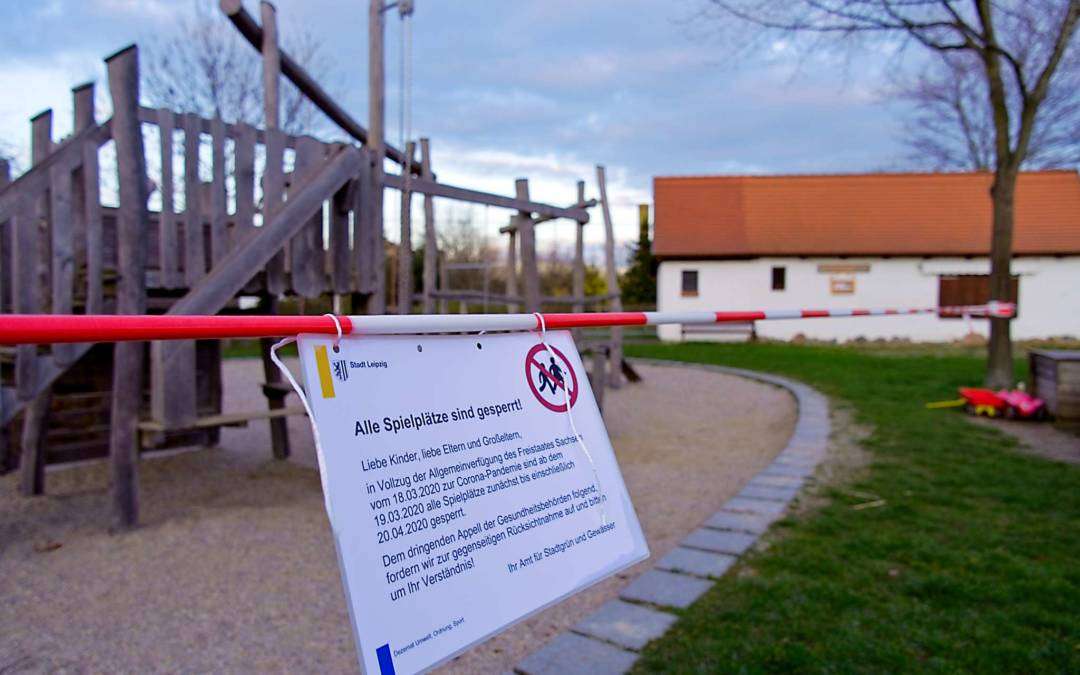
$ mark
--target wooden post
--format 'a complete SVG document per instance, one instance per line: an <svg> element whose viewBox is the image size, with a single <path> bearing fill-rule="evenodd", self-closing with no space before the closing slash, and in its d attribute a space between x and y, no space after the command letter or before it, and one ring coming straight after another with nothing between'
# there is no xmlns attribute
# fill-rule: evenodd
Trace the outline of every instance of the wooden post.
<svg viewBox="0 0 1080 675"><path fill-rule="evenodd" d="M605 168L598 164L596 168L598 187L605 228L605 261L607 290L611 298L609 306L611 311L617 312L622 311L622 304L619 289L615 253L614 232L606 186ZM609 358L610 364L608 371L608 383L613 388L620 388L623 382L622 369L622 327L612 327Z"/></svg>
<svg viewBox="0 0 1080 675"><path fill-rule="evenodd" d="M333 197L330 208L329 233L329 247L331 271L331 289L335 297L335 302L340 302L340 296L349 292L351 287L350 280L350 241L349 234L350 184L346 184ZM335 313L340 313L340 307L336 306Z"/></svg>
<svg viewBox="0 0 1080 675"><path fill-rule="evenodd" d="M290 250L292 261L292 287L300 295L306 298L317 298L324 290L326 285L325 260L325 250L323 246L323 214L325 206L321 205L309 220L307 226L291 241ZM307 177L317 171L325 162L325 146L313 138L305 136L299 139L297 143L295 168L292 183L289 189L290 196L297 193L306 187Z"/></svg>
<svg viewBox="0 0 1080 675"><path fill-rule="evenodd" d="M524 297L525 311L531 313L541 311L540 290L540 284L535 241L534 223L530 212L520 211L517 217L517 230L520 235L522 279L524 291ZM529 200L529 188L527 179L517 179L515 183L515 190L517 198L523 200Z"/></svg>
<svg viewBox="0 0 1080 675"><path fill-rule="evenodd" d="M439 290L445 292L449 290L449 272L447 266L447 262L444 254L440 253L439 260ZM444 297L439 299L439 314L447 314L449 311L449 300Z"/></svg>
<svg viewBox="0 0 1080 675"><path fill-rule="evenodd" d="M367 150L360 149L362 159L359 172L351 182L353 222L353 243L352 262L355 279L355 292L352 298L351 309L352 313L359 313L366 307L375 282L373 267L374 234L371 226L367 194L371 188L369 177L371 166Z"/></svg>
<svg viewBox="0 0 1080 675"><path fill-rule="evenodd" d="M13 279L11 235L11 222L0 222L0 313L13 311L11 292L12 279ZM10 183L10 165L7 159L0 158L0 191ZM0 431L0 439L4 438Z"/></svg>
<svg viewBox="0 0 1080 675"><path fill-rule="evenodd" d="M178 341L155 341L150 344L151 366L150 380L152 417L168 428L176 428L192 424L197 416L197 370L196 343L192 340ZM194 286L204 277L206 269L205 264L202 185L199 175L200 134L201 119L193 114L183 114L182 119L184 135L184 193L185 197L184 224L184 274L182 279L177 278L177 285ZM118 228L118 251L123 245L123 235Z"/></svg>
<svg viewBox="0 0 1080 675"><path fill-rule="evenodd" d="M103 256L104 240L99 178L98 147L96 142L91 141L84 144L82 150L82 165L81 172L83 188L81 193L86 242L86 271L87 285L85 310L87 314L103 313L104 296L103 281ZM76 91L76 111L77 127L81 128L96 124L94 113L94 85L89 83Z"/></svg>
<svg viewBox="0 0 1080 675"><path fill-rule="evenodd" d="M369 116L368 145L371 155L370 189L368 193L368 206L374 243L373 264L376 276L374 288L368 304L368 313L383 314L386 308L385 279L385 253L383 245L384 232L383 219L385 140L385 66L384 43L385 21L383 12L384 0L370 0L368 20L369 28L369 65L368 69L369 83Z"/></svg>
<svg viewBox="0 0 1080 675"><path fill-rule="evenodd" d="M411 208L411 191L404 187L400 193L401 199L400 228L400 241L398 251L398 274L397 307L399 314L411 314L413 299L412 251ZM408 183L415 152L415 142L408 141L405 148L406 159L403 169L404 182Z"/></svg>
<svg viewBox="0 0 1080 675"><path fill-rule="evenodd" d="M268 407L272 411L284 408L287 394L290 389L287 385L283 385L281 372L270 358L271 349L276 339L260 339L260 348L265 380L263 390L268 402ZM291 453L286 417L275 417L269 419L273 455L274 459L283 460L288 458ZM260 302L260 312L267 314L276 314L278 301L276 297L270 294L264 294Z"/></svg>
<svg viewBox="0 0 1080 675"><path fill-rule="evenodd" d="M585 282L584 243L584 230L585 222L577 221L575 231L575 246L572 285L574 301L573 306L573 312L577 313L584 312ZM578 204L584 204L585 181L577 181Z"/></svg>
<svg viewBox="0 0 1080 675"><path fill-rule="evenodd" d="M201 183L199 175L200 132L201 120L195 114L184 114L185 158L184 192L185 196L184 232L185 250L185 281L189 287L198 282L206 272L204 244L204 234L201 192Z"/></svg>
<svg viewBox="0 0 1080 675"><path fill-rule="evenodd" d="M162 204L159 219L158 259L159 263L159 283L162 287L170 289L179 287L183 285L178 272L179 263L178 259L179 241L174 208L174 194L175 188L173 170L173 134L175 126L175 115L171 110L163 108L158 111L157 116L160 135L161 183L160 187Z"/></svg>
<svg viewBox="0 0 1080 675"><path fill-rule="evenodd" d="M119 181L117 314L144 314L146 309L145 274L146 233L148 228L147 187L143 143L139 120L139 80L137 47L131 46L106 59L113 108L112 133L115 141ZM134 526L138 521L137 464L139 447L138 424L143 387L142 367L145 342L123 342L115 345L110 437L114 518L115 525L125 528Z"/></svg>
<svg viewBox="0 0 1080 675"><path fill-rule="evenodd" d="M11 225L9 220L8 222L0 222L0 314L13 311L11 295L11 287L13 275L11 251ZM10 183L10 165L7 159L0 158L0 191ZM2 438L2 432L0 432L0 438Z"/></svg>
<svg viewBox="0 0 1080 675"><path fill-rule="evenodd" d="M60 314L71 314L74 310L75 275L75 263L74 250L75 230L72 205L72 172L64 167L54 167L50 173L50 204L51 266L51 295L50 312ZM75 344L68 343L51 345L53 357L59 367L69 366L74 357Z"/></svg>
<svg viewBox="0 0 1080 675"><path fill-rule="evenodd" d="M10 236L11 222L0 222L0 315L11 310L10 297L12 269L11 264L11 241ZM5 473L12 468L13 459L8 440L8 432L0 426L0 473ZM0 191L10 183L10 165L6 159L0 158ZM4 402L5 398L0 390L0 420L4 419Z"/></svg>
<svg viewBox="0 0 1080 675"><path fill-rule="evenodd" d="M605 368L607 360L607 356L599 345L593 348L592 361L592 370L590 374L590 382L596 403L599 410L603 412L604 395L606 387Z"/></svg>
<svg viewBox="0 0 1080 675"><path fill-rule="evenodd" d="M423 278L423 312L427 314L433 313L435 309L435 299L432 294L436 288L436 281L438 250L437 235L434 216L434 206L433 197L425 194L423 203L424 211L425 244L424 253ZM420 138L421 156L421 176L424 180L433 181L430 142L429 138Z"/></svg>
<svg viewBox="0 0 1080 675"><path fill-rule="evenodd" d="M229 249L229 241L227 227L227 199L225 181L225 128L223 120L219 117L215 117L211 122L212 154L212 180L210 187L209 219L211 228L211 266L217 265L220 260L226 255Z"/></svg>
<svg viewBox="0 0 1080 675"><path fill-rule="evenodd" d="M251 234L254 227L255 200L254 195L256 129L249 124L239 124L234 146L235 214L230 247L237 247Z"/></svg>
<svg viewBox="0 0 1080 675"><path fill-rule="evenodd" d="M572 274L572 292L573 298L572 311L576 313L584 312L585 284L584 239L584 229L586 221L575 221L575 241L574 258ZM585 204L585 181L578 181L577 186L578 204ZM581 343L583 335L582 329L575 329L572 331L575 342ZM599 407L602 398L603 386L601 388L601 398L597 399Z"/></svg>
<svg viewBox="0 0 1080 675"><path fill-rule="evenodd" d="M87 256L86 187L83 167L81 163L72 175L71 190L71 214L73 226L73 243L72 250L76 284L79 278L78 271L87 269ZM94 108L94 83L87 83L72 89L73 105L73 136L95 125Z"/></svg>
<svg viewBox="0 0 1080 675"><path fill-rule="evenodd" d="M513 297L518 295L518 273L517 254L518 250L517 229L513 229L508 232L507 267L507 272L506 295ZM507 305L507 311L511 313L517 313L521 306L516 302Z"/></svg>
<svg viewBox="0 0 1080 675"><path fill-rule="evenodd" d="M12 224L16 233L17 258L26 258L16 291L23 304L18 311L36 313L47 311L49 280L51 270L49 212L52 200L46 193L34 200L33 220L14 220ZM21 441L21 493L27 496L44 494L46 453L45 438L52 398L52 387L47 387L30 401L24 413ZM41 163L52 152L52 111L48 110L31 119L31 158L33 166ZM36 345L21 345L17 350L17 383L23 396L32 395L36 388L36 373L40 357Z"/></svg>
<svg viewBox="0 0 1080 675"><path fill-rule="evenodd" d="M283 160L285 142L279 128L279 112L280 56L276 18L276 10L273 4L264 0L260 5L263 29L262 60L264 119L266 129L265 142L266 157L263 181L263 224L267 222L282 202L284 189ZM285 254L283 250L273 257L266 267L266 286L269 293L277 296L286 290L285 273Z"/></svg>

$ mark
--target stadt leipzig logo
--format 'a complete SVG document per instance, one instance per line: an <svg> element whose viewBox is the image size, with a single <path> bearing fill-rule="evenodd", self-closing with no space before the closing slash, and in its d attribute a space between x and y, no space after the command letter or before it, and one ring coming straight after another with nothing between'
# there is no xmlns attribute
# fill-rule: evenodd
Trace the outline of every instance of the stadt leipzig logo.
<svg viewBox="0 0 1080 675"><path fill-rule="evenodd" d="M569 361L561 351L553 347L549 349L543 344L537 344L528 351L525 361L525 376L532 392L542 405L555 412L567 412L567 396L571 408L578 398L578 378Z"/></svg>

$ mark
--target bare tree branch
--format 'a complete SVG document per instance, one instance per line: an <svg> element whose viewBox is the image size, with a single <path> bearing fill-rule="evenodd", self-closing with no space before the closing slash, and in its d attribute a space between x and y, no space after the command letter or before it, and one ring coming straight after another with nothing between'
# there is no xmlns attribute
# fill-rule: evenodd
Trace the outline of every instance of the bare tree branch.
<svg viewBox="0 0 1080 675"><path fill-rule="evenodd" d="M209 4L203 0L193 0L190 13L178 21L173 33L143 41L147 46L144 70L144 91L149 103L156 107L165 107L184 112L193 112L205 117L219 116L227 121L263 125L263 111L259 56L216 11L216 3ZM286 132L294 134L312 134L326 129L323 116L289 81L283 79L281 90L281 126ZM291 55L326 86L330 68L318 41L311 32L299 26L290 26L282 31L283 40Z"/></svg>

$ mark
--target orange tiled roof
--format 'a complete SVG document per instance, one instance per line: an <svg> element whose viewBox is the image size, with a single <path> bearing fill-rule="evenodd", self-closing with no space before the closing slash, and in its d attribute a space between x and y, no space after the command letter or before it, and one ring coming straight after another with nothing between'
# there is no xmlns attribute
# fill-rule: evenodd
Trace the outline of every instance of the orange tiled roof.
<svg viewBox="0 0 1080 675"><path fill-rule="evenodd" d="M781 255L988 255L990 246L991 224L990 173L940 173L936 174L898 174L663 177L654 178L655 230L654 252L661 258L747 257ZM1074 170L1022 172L1017 184L1014 250L1015 255L1080 254L1080 176Z"/></svg>

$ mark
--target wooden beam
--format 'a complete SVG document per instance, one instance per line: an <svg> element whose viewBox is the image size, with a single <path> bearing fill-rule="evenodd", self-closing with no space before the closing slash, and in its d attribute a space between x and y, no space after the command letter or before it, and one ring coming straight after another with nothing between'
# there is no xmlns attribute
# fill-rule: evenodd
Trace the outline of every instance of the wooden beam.
<svg viewBox="0 0 1080 675"><path fill-rule="evenodd" d="M598 202L595 198L586 200L582 199L575 204L565 208L570 209L587 209L596 206ZM547 215L532 218L535 225L559 219L564 216ZM516 230L515 220L513 218L508 224L500 227L499 233L505 234ZM577 221L583 224L589 223L590 218L586 212L584 220Z"/></svg>
<svg viewBox="0 0 1080 675"><path fill-rule="evenodd" d="M442 300L477 301L486 301L498 304L516 305L524 300L519 296L486 293L482 291L461 289L462 290L438 290L433 292L433 296L437 299Z"/></svg>
<svg viewBox="0 0 1080 675"><path fill-rule="evenodd" d="M117 314L144 314L146 307L145 275L146 243L149 221L147 206L147 181L142 133L138 116L139 92L138 49L132 45L106 60L113 111L113 125L119 181L119 194L117 272ZM133 527L138 522L137 464L139 447L138 424L143 391L143 360L145 342L125 342L114 345L113 389L111 405L110 438L114 523L121 528Z"/></svg>
<svg viewBox="0 0 1080 675"><path fill-rule="evenodd" d="M256 411L232 413L225 413L197 418L192 424L190 428L197 429L210 429L225 426L243 426L250 421L265 419L285 423L284 417L306 415L306 409L302 406L292 406L263 411ZM140 421L139 427L141 431L158 433L169 430L157 420Z"/></svg>
<svg viewBox="0 0 1080 675"><path fill-rule="evenodd" d="M281 74L285 75L301 92L333 122L362 144L373 145L370 137L375 133L375 118L369 118L373 130L369 132L345 111L295 60L282 50L278 50ZM242 0L220 0L221 9L245 39L257 50L263 50L267 40L265 32L267 28L264 10L262 28L243 7ZM404 155L402 151L391 146L385 146L385 156L399 164L404 164ZM381 36L377 45L371 44L369 38L369 57L377 48L381 55L383 50ZM383 23L381 10L378 17L380 30ZM413 171L419 174L420 166L413 166ZM369 60L369 74L373 62ZM373 15L369 10L369 22ZM376 0L372 0L372 8ZM276 43L276 32L274 38Z"/></svg>
<svg viewBox="0 0 1080 675"><path fill-rule="evenodd" d="M508 197L440 183L420 178L412 178L410 182L410 189L415 192L433 196L521 211L530 214L588 221L588 213L583 209L573 207L565 208L518 198ZM404 182L400 175L386 173L382 183L387 187L402 190Z"/></svg>

